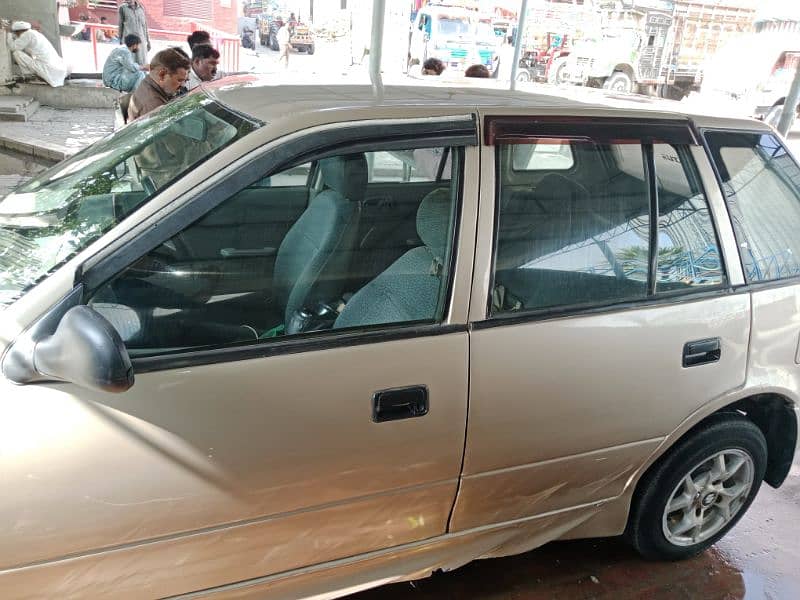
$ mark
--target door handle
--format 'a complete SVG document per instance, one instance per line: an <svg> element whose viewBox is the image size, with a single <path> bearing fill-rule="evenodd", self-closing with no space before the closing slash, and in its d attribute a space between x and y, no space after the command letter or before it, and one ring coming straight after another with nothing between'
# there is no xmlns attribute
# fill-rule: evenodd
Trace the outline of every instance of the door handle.
<svg viewBox="0 0 800 600"><path fill-rule="evenodd" d="M684 368L719 361L721 356L721 345L720 338L711 338L687 342L683 348L683 355L682 364Z"/></svg>
<svg viewBox="0 0 800 600"><path fill-rule="evenodd" d="M377 423L424 416L428 413L429 408L428 391L426 386L417 385L406 387L378 391L374 393L372 400L372 420Z"/></svg>

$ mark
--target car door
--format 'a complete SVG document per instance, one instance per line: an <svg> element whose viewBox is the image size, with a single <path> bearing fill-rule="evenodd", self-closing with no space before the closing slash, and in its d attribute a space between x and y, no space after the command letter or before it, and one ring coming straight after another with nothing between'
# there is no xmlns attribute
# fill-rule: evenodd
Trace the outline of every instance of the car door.
<svg viewBox="0 0 800 600"><path fill-rule="evenodd" d="M474 119L466 117L319 128L280 145L280 151L259 151L245 168L196 192L196 197L134 238L134 242L98 259L84 271L74 294L114 323L131 353L136 385L119 396L67 384L24 385L14 394L13 429L26 435L4 440L3 479L7 491L0 506L4 524L0 544L3 566L0 587L29 595L66 596L163 597L296 570L440 535L446 531L461 468L467 405L468 336L466 322L475 226L478 152ZM187 277L202 282L208 272L186 273L172 267L163 247L181 236L190 238L244 189L267 176L285 175L298 159L340 164L363 153L447 147L454 158L454 176L442 185L420 219L420 247L399 249L400 294L394 272L375 272L373 288L349 290L347 268L336 276L343 292L330 300L337 315L319 316L316 329L293 335L248 322L231 297L166 293L159 282ZM309 204L359 203L349 186L359 173L336 172ZM417 285L435 292L431 298L415 296ZM241 339L240 332L259 327L258 336ZM407 317L390 311L401 305L410 308ZM310 237L327 224L323 221L307 231ZM227 243L227 232L218 232L219 246ZM350 305L369 308L366 317ZM144 313L132 309L160 304ZM334 150L319 147L324 138ZM229 311L212 308L222 301ZM130 334L132 318L139 335Z"/></svg>
<svg viewBox="0 0 800 600"><path fill-rule="evenodd" d="M451 525L455 531L486 523L552 517L540 544L589 518L602 502L620 495L640 466L669 432L706 402L744 383L751 309L747 294L731 294L731 278L724 265L717 232L722 221L711 214L696 160L706 160L687 124L667 121L642 122L597 118L589 122L500 117L487 122L490 144L485 153L496 157L496 165L484 165L484 174L496 168L496 187L483 186L479 240L494 240L478 248L471 317L470 406L463 480Z"/></svg>

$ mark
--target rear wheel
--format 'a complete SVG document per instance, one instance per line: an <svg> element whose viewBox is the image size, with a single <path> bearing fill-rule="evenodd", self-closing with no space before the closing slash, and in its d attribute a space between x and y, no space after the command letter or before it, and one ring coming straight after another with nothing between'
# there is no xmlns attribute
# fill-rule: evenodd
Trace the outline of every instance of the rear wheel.
<svg viewBox="0 0 800 600"><path fill-rule="evenodd" d="M562 57L554 60L549 69L547 78L549 83L558 85L567 83L567 57Z"/></svg>
<svg viewBox="0 0 800 600"><path fill-rule="evenodd" d="M744 514L757 494L766 469L767 445L761 429L745 418L733 413L718 415L679 443L641 479L633 505L625 537L646 559L677 560L694 556L712 545L726 534Z"/></svg>
<svg viewBox="0 0 800 600"><path fill-rule="evenodd" d="M530 74L527 70L523 69L519 71L518 71L516 79L517 81L526 82L530 82L531 78Z"/></svg>
<svg viewBox="0 0 800 600"><path fill-rule="evenodd" d="M630 93L633 89L633 82L631 78L627 73L620 71L615 71L606 81L604 85L605 88L616 92L625 93Z"/></svg>
<svg viewBox="0 0 800 600"><path fill-rule="evenodd" d="M315 49L314 45L310 45L307 49L307 53L310 55L313 55L315 51Z"/></svg>

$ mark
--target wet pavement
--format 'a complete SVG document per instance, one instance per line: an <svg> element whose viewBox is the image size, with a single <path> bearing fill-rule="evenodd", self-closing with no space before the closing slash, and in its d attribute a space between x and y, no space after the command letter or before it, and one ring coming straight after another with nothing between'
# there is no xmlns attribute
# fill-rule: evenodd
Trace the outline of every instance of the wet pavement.
<svg viewBox="0 0 800 600"><path fill-rule="evenodd" d="M451 573L437 573L432 577L414 582L386 586L348 597L348 600L517 600L555 599L560 600L607 598L616 600L673 599L734 600L744 599L793 600L800 597L800 463L796 459L790 479L777 491L764 484L749 511L731 532L712 549L691 560L673 563L644 561L620 539L599 539L551 543L531 552L514 557L476 561Z"/></svg>

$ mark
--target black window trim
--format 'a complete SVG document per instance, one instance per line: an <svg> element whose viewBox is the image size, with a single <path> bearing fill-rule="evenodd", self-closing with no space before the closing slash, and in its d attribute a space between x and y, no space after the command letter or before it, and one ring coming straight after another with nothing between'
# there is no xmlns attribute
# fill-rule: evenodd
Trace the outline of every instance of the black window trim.
<svg viewBox="0 0 800 600"><path fill-rule="evenodd" d="M742 242L731 217L728 198L726 194L719 168L716 162L706 135L708 133L729 133L749 135L771 135L790 157L797 163L796 159L790 150L774 132L769 130L737 128L733 129L718 127L700 127L698 131L703 148L711 165L719 191L723 199L726 209L726 217L731 226L736 245L736 255L740 263L745 284L736 286L736 291L758 291L783 287L800 284L800 274L789 277L779 278L761 281L749 281L740 250Z"/></svg>
<svg viewBox="0 0 800 600"><path fill-rule="evenodd" d="M499 212L501 179L500 152L507 145L526 143L525 137L503 130L485 134L485 142L495 146L495 181L493 234L492 241L490 282L483 320L470 322L470 327L479 329L567 317L597 314L688 302L736 293L741 286L734 288L730 282L719 235L706 189L701 178L697 177L699 186L708 207L709 215L718 250L722 276L722 283L716 285L693 289L658 292L655 280L652 284L654 289L651 294L651 276L655 279L652 263L657 262L658 240L653 238L652 232L654 225L658 233L659 218L657 201L658 196L654 154L652 150L655 143L689 147L700 145L705 148L705 139L691 122L678 121L670 122L672 132L679 125L684 126L691 142L669 141L650 134L645 136L636 135L642 128L646 129L648 124L622 119L619 127L625 127L624 134L617 133L616 137L635 141L642 146L645 171L647 177L650 212L650 262L646 297L633 300L615 300L532 309L493 315L492 308L499 230ZM599 142L608 141L603 137L596 140L575 130L565 131L562 137ZM608 119L603 119L599 131L605 136L614 130ZM692 161L692 170L698 175L694 157L689 154L685 157ZM558 122L562 125L569 123L576 128L582 126L565 120ZM542 128L543 136L548 136L548 129ZM541 128L545 124L537 121L536 126ZM493 117L487 117L487 130L489 121ZM649 158L646 147L650 147Z"/></svg>
<svg viewBox="0 0 800 600"><path fill-rule="evenodd" d="M460 119L449 122L379 125L365 125L328 131L299 138L263 154L239 168L202 196L181 206L151 229L130 241L84 272L78 268L75 285L82 289L80 302L85 304L97 289L140 258L223 202L234 192L264 177L265 172L272 174L312 157L316 160L345 153L369 151L378 145L382 149L404 149L439 146L466 148L479 143L475 115L470 119ZM236 344L131 358L135 373L151 372L178 368L357 345L454 333L467 330L467 324L446 324L442 322L417 321L383 324L348 330L317 332L279 340L265 339L254 343ZM453 239L442 316L446 317L451 307L457 261L465 179L465 150L458 155L457 177L450 185L455 184L456 203L451 234ZM352 144L342 140L342 133L354 134ZM332 150L328 137L335 137L338 142ZM166 226L161 226L170 216L173 222Z"/></svg>

